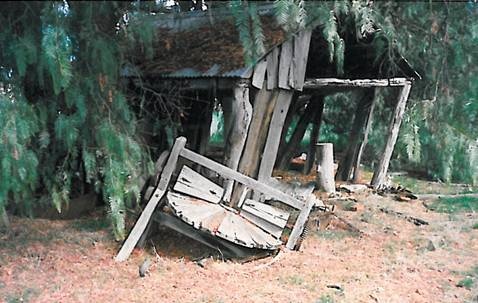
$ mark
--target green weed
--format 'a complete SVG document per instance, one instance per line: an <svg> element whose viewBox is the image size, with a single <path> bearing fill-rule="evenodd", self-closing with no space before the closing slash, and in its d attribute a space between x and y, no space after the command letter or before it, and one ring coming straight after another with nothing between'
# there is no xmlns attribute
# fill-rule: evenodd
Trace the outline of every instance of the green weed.
<svg viewBox="0 0 478 303"><path fill-rule="evenodd" d="M438 212L446 213L467 212L472 212L478 210L478 198L470 197L455 197L453 198L440 198L431 205L431 208Z"/></svg>
<svg viewBox="0 0 478 303"><path fill-rule="evenodd" d="M335 300L329 295L322 295L316 303L335 303Z"/></svg>

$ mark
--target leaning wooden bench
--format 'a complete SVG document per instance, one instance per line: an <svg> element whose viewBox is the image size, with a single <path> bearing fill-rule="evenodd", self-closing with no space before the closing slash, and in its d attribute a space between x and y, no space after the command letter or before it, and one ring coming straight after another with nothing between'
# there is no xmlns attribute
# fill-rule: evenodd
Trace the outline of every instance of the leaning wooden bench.
<svg viewBox="0 0 478 303"><path fill-rule="evenodd" d="M280 238L289 218L289 213L273 206L246 198L247 192L243 192L237 209L231 208L221 203L224 193L222 188L185 165L182 169L172 189L168 190L169 183L178 163L178 158L181 157L215 172L223 178L237 182L252 190L300 211L285 246L289 249L298 249L297 245L312 208L319 202L312 193L307 199L298 199L275 188L247 176L185 148L186 140L183 136L176 140L162 173L157 186L147 204L116 257L115 261L123 261L127 259L133 250L145 229L161 199L166 196L167 202L176 217L197 230L206 231L212 235L245 247L265 249L276 249L282 245Z"/></svg>

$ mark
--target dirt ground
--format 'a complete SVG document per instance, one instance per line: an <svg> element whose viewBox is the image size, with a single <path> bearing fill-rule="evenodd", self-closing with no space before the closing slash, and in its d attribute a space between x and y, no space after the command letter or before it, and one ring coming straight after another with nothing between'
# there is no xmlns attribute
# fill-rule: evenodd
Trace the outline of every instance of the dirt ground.
<svg viewBox="0 0 478 303"><path fill-rule="evenodd" d="M118 264L112 260L121 245L112 239L106 223L100 214L78 220L64 221L35 220L22 218L11 218L12 228L11 233L0 233L0 302L9 302L318 302L478 302L478 282L473 275L474 283L469 288L456 286L475 270L478 276L478 213L445 214L428 211L421 201L398 202L391 198L367 192L355 195L359 203L356 211L335 210L335 214L361 230L362 236L340 229L339 225L330 224L331 230L312 230L306 238L299 252L282 251L276 256L241 264L236 262L207 259L202 268L193 259L207 250L175 233L159 234L153 242L158 254L154 254L150 242L146 250L136 250L127 262ZM398 211L426 220L430 225L417 226L407 220L382 212L380 208ZM152 265L146 277L140 279L137 266L148 256L152 259Z"/></svg>

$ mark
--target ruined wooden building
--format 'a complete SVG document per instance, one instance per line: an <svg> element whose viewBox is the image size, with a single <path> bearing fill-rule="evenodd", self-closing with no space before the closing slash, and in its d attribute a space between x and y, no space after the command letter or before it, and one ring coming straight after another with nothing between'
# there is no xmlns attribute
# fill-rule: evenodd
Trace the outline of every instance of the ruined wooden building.
<svg viewBox="0 0 478 303"><path fill-rule="evenodd" d="M259 9L265 40L265 53L254 65L247 65L244 59L244 51L232 14L224 13L193 12L162 17L157 22L157 42L154 56L149 60L142 58L125 73L135 81L146 81L156 90L176 86L183 96L191 100L192 116L202 128L186 130L182 135L187 138L189 151L178 154L202 163L226 173L224 187L218 199L235 208L243 201L247 187L263 183L261 194L275 197L300 209L307 208L306 217L311 205L296 201L298 196L292 193L290 197L281 196L274 188L280 188L279 182L271 177L288 120L296 109L295 105L304 95L309 97L309 115L320 121L324 105L324 95L351 90L360 90L364 92L357 101L354 125L350 135L349 147L339 165L337 178L348 181L358 169L374 107L373 90L378 87L388 87L399 91L397 100L393 102L394 106L385 145L372 179L372 185L378 187L384 182L413 80L419 76L395 50L387 49L378 51L370 39L358 39L356 33L346 33L344 37L345 47L343 71L339 76L336 64L330 61L327 41L323 37L320 24L288 36L276 23L269 6ZM209 135L211 116L215 98L221 101L224 113L226 137L223 165L231 170L226 170L196 155L204 154ZM163 196L169 179L161 184L155 192ZM145 226L141 226L136 233L141 234ZM245 179L245 175L251 177L258 182ZM254 193L253 198L259 198L259 194ZM202 102L194 102L195 98Z"/></svg>

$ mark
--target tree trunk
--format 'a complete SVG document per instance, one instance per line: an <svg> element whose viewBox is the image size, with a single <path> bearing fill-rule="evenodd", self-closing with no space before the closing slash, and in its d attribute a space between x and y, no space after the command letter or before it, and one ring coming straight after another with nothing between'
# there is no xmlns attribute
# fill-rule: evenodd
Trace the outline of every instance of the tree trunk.
<svg viewBox="0 0 478 303"><path fill-rule="evenodd" d="M0 210L0 215L1 223L7 230L10 229L10 223L7 212L6 211L5 207L1 207Z"/></svg>
<svg viewBox="0 0 478 303"><path fill-rule="evenodd" d="M312 167L314 166L316 147L316 145L319 140L320 129L322 118L324 107L324 96L320 95L312 96L311 102L319 102L319 107L314 116L313 121L313 126L311 134L309 148L306 161L304 165L303 173L307 175L311 172Z"/></svg>
<svg viewBox="0 0 478 303"><path fill-rule="evenodd" d="M317 163L317 184L320 189L326 192L331 193L335 193L334 167L333 154L333 145L330 143L320 143L316 145L317 151L316 159Z"/></svg>
<svg viewBox="0 0 478 303"><path fill-rule="evenodd" d="M364 89L357 106L353 124L349 138L348 143L348 147L344 157L340 160L336 178L343 181L349 181L359 149L360 139L363 132L364 127L366 123L369 110L371 104L373 100L373 93L374 89Z"/></svg>
<svg viewBox="0 0 478 303"><path fill-rule="evenodd" d="M278 167L283 170L287 169L291 159L292 159L296 152L304 135L308 125L311 121L318 110L320 106L319 102L308 101L309 102L295 129L280 158L279 161Z"/></svg>

